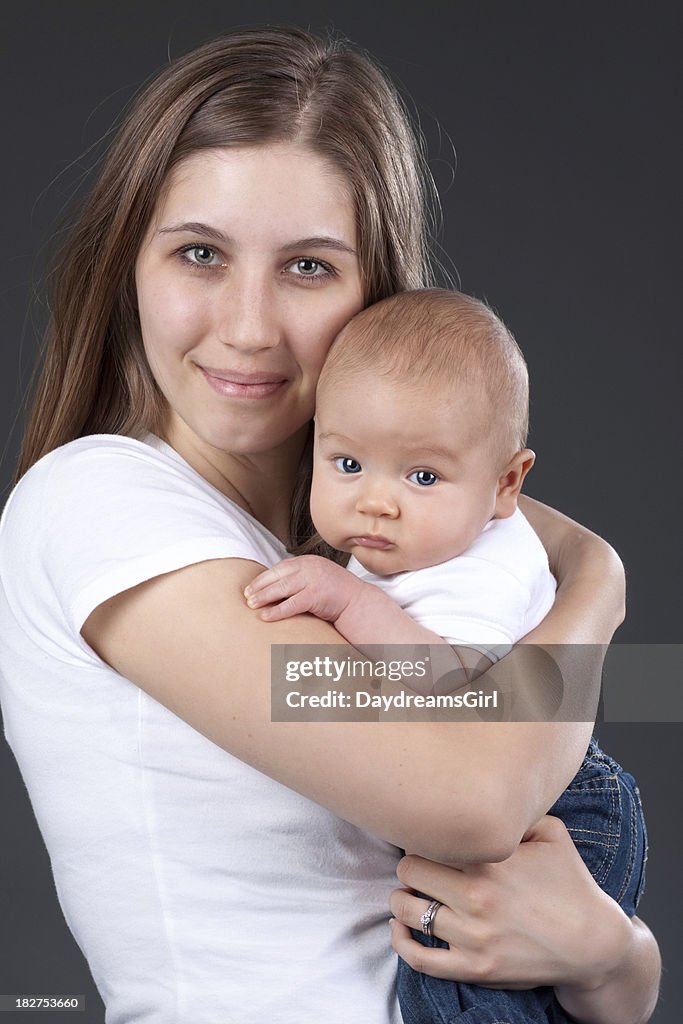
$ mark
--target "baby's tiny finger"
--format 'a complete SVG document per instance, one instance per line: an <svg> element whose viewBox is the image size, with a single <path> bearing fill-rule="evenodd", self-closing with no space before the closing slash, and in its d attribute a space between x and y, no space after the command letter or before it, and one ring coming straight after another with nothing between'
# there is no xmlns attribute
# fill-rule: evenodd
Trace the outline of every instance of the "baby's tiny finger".
<svg viewBox="0 0 683 1024"><path fill-rule="evenodd" d="M267 587L282 581L298 571L295 559L285 559L274 566L258 574L244 589L244 596L247 598Z"/></svg>
<svg viewBox="0 0 683 1024"><path fill-rule="evenodd" d="M245 593L247 604L250 608L258 608L264 605L281 600L282 597L281 586L277 584L271 584L263 588L256 592Z"/></svg>
<svg viewBox="0 0 683 1024"><path fill-rule="evenodd" d="M275 575L256 591L246 595L247 604L251 608L256 608L282 601L294 593L296 593L296 586L294 581L291 577L288 581Z"/></svg>
<svg viewBox="0 0 683 1024"><path fill-rule="evenodd" d="M258 592L278 578L273 572L272 570L266 570L258 575L245 587L243 592L245 597L248 598Z"/></svg>
<svg viewBox="0 0 683 1024"><path fill-rule="evenodd" d="M259 611L259 617L263 620L272 622L281 620L289 617L286 611L282 611L282 605L275 604L268 607L264 608Z"/></svg>
<svg viewBox="0 0 683 1024"><path fill-rule="evenodd" d="M305 613L310 610L310 603L306 600L304 592L298 592L291 595L280 603L274 606L272 610L277 611L277 618L286 618Z"/></svg>

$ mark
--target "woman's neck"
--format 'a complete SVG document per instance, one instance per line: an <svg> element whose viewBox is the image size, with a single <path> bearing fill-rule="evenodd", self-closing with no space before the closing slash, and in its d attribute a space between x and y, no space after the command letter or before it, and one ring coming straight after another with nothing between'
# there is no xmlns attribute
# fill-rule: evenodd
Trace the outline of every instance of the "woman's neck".
<svg viewBox="0 0 683 1024"><path fill-rule="evenodd" d="M172 423L159 434L197 472L213 486L259 521L285 544L290 543L289 531L292 502L297 474L308 436L308 425L273 450L256 453L243 453L225 452L203 441L181 424Z"/></svg>

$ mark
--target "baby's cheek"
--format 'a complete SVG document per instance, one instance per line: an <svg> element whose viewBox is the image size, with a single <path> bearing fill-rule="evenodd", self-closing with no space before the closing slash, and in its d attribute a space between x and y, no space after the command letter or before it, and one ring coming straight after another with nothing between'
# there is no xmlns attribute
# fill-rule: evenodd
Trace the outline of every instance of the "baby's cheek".
<svg viewBox="0 0 683 1024"><path fill-rule="evenodd" d="M429 564L438 564L462 553L469 545L469 539L466 525L458 514L456 508L449 508L445 510L434 510L432 515L424 518L422 526L423 543L428 550Z"/></svg>
<svg viewBox="0 0 683 1024"><path fill-rule="evenodd" d="M330 499L329 494L320 478L314 473L310 499L310 508L312 520L317 531L323 539L336 547L339 539L340 524L339 510Z"/></svg>

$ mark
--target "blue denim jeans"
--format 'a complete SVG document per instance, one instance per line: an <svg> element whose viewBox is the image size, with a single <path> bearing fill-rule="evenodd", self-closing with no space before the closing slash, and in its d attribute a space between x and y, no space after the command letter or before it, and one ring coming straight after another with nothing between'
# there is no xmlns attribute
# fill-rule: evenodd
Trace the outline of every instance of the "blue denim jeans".
<svg viewBox="0 0 683 1024"><path fill-rule="evenodd" d="M644 887L647 855L647 838L639 793L634 779L598 747L596 740L592 739L582 766L569 786L549 812L563 820L584 861L601 888L616 900L629 916L633 916ZM551 988L544 987L526 991L489 989L430 977L416 972L399 958L397 985L400 1005L405 1024L556 1024L569 1024L569 1020L554 996ZM414 937L425 946L447 947L445 941L413 931Z"/></svg>

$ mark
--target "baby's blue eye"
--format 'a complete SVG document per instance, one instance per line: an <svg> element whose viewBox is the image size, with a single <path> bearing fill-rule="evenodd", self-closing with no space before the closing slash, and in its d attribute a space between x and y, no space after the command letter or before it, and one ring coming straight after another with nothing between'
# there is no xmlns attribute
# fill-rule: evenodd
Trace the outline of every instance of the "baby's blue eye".
<svg viewBox="0 0 683 1024"><path fill-rule="evenodd" d="M428 487L433 485L437 482L439 478L434 472L426 470L418 470L410 474L408 478L410 481L414 482L423 487Z"/></svg>
<svg viewBox="0 0 683 1024"><path fill-rule="evenodd" d="M341 473L348 474L356 474L361 472L362 467L358 461L349 457L339 457L334 459L335 466Z"/></svg>

